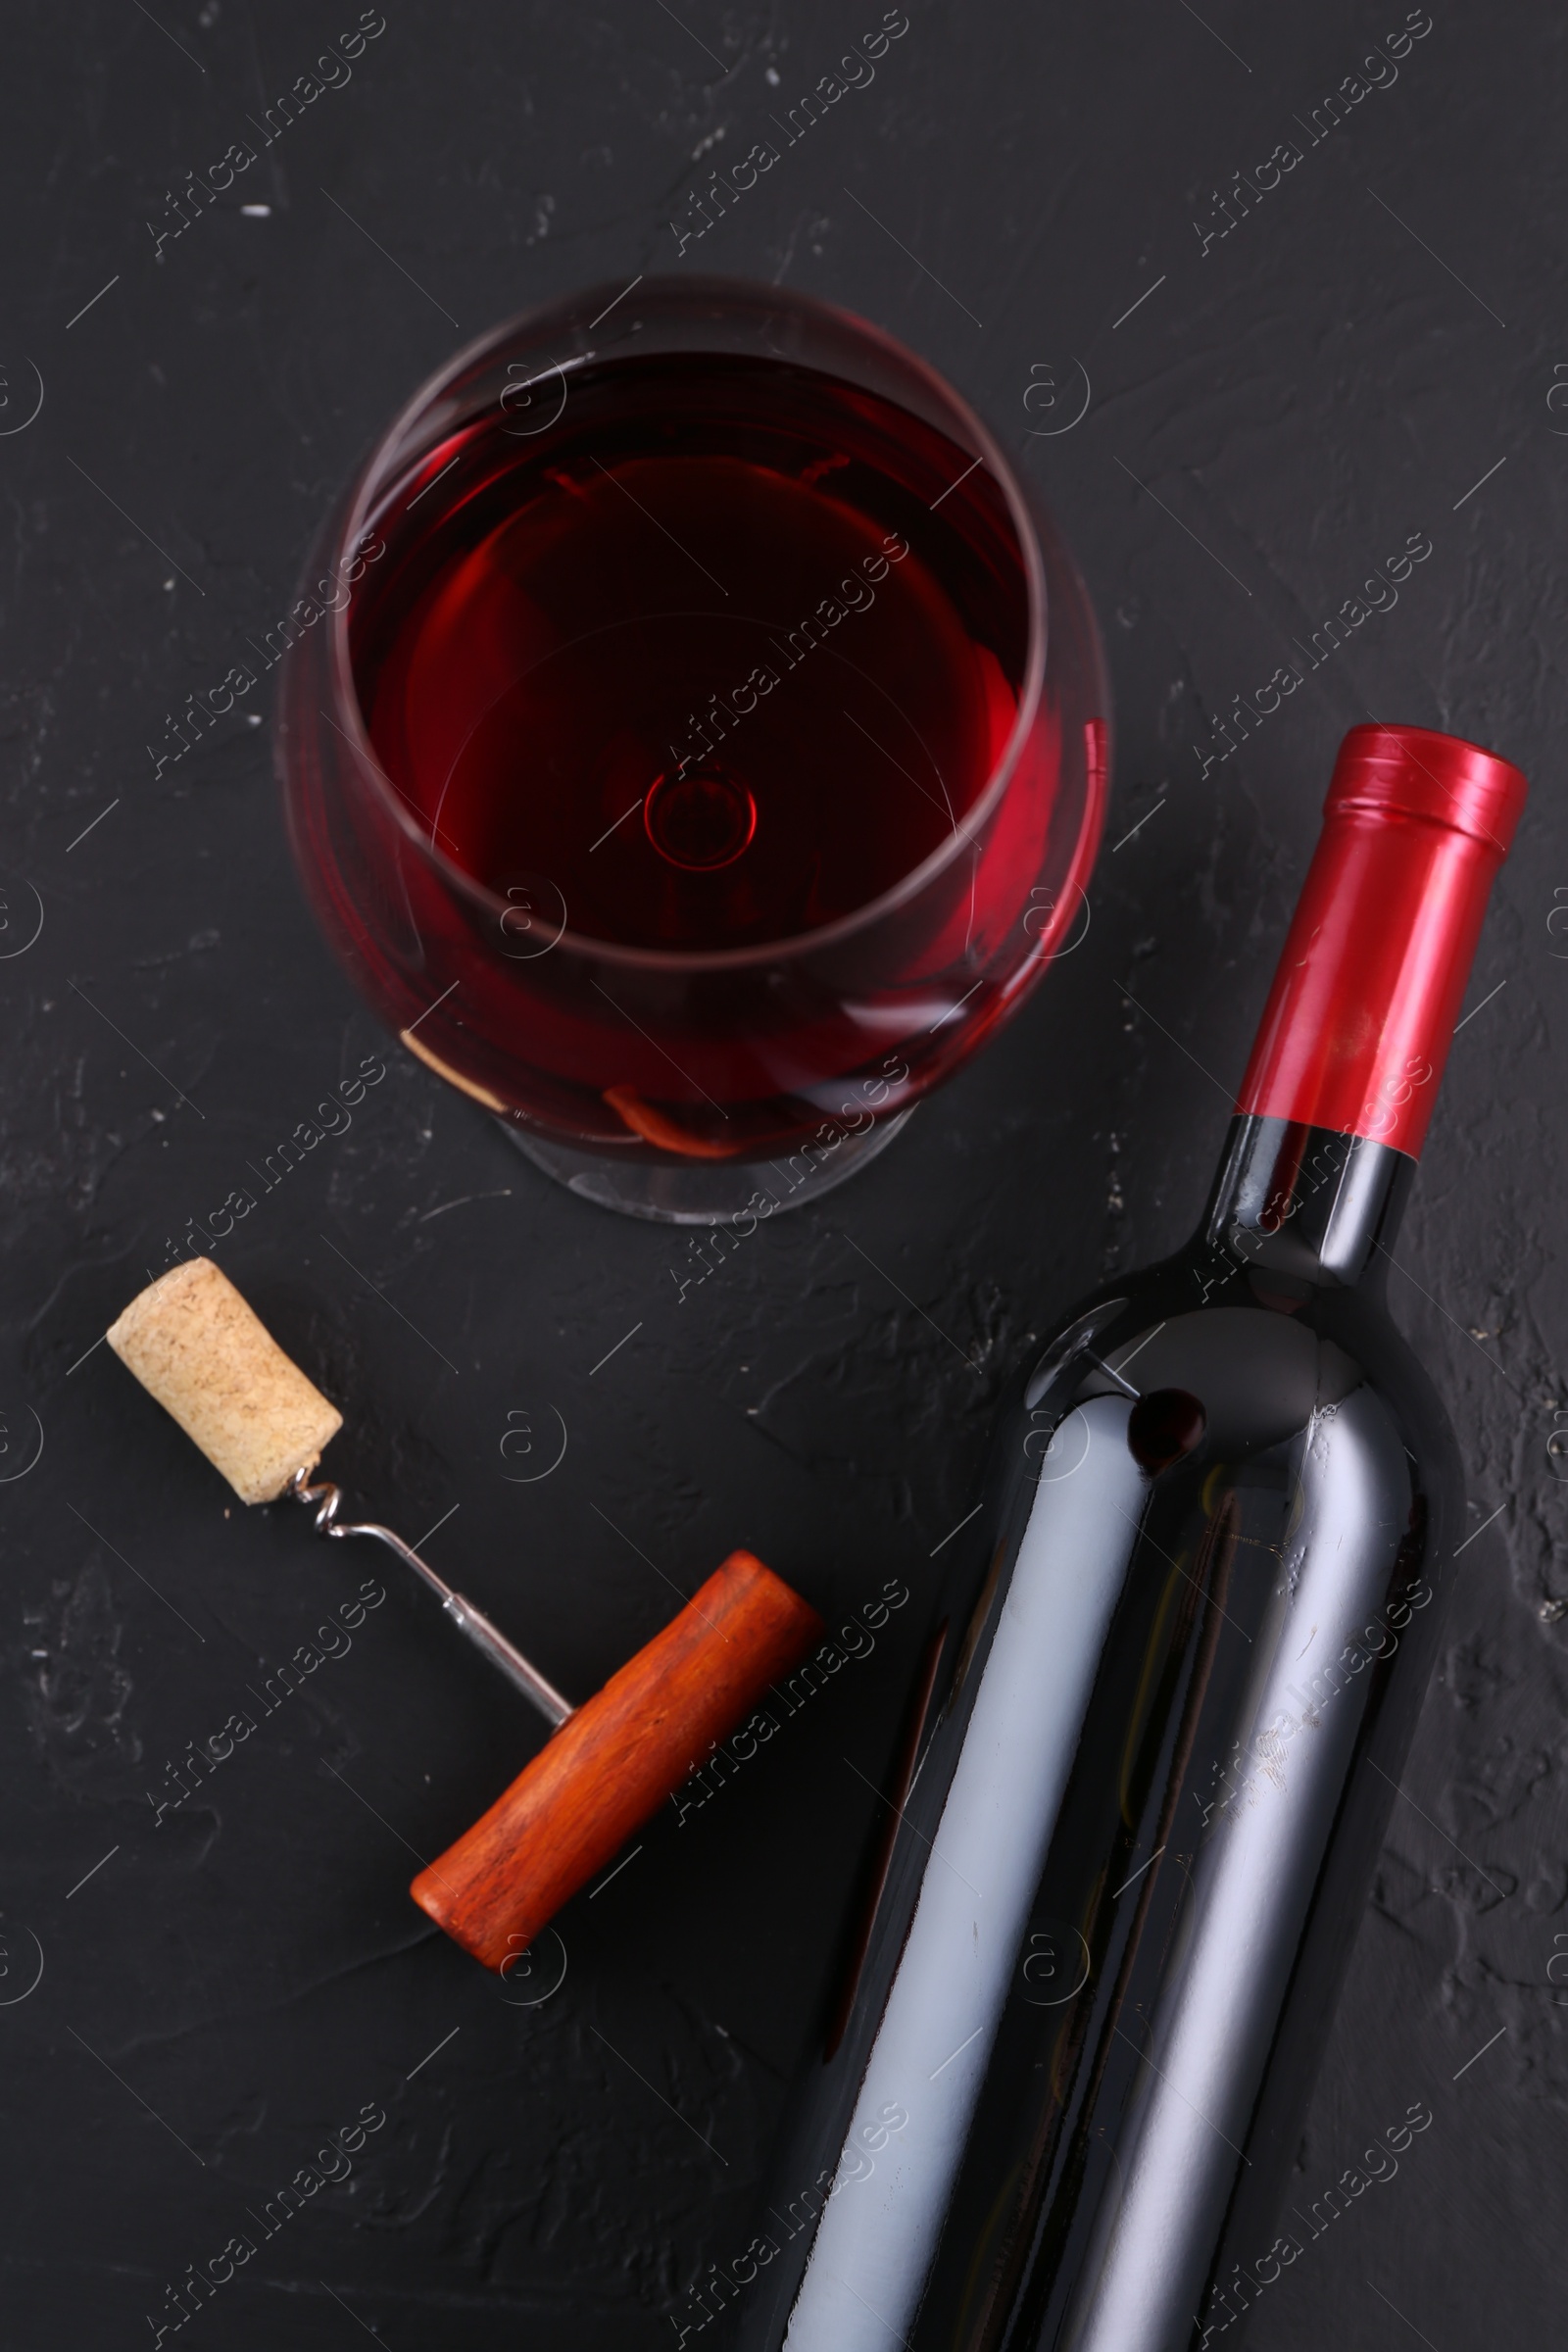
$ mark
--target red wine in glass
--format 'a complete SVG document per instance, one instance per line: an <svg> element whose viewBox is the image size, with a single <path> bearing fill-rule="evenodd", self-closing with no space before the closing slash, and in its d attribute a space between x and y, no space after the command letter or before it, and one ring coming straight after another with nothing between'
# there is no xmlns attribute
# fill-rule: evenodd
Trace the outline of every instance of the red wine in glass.
<svg viewBox="0 0 1568 2352"><path fill-rule="evenodd" d="M1105 787L1103 704L1091 621L1069 564L1024 504L999 452L937 378L855 320L744 287L697 303L684 285L651 294L609 347L570 350L584 303L489 339L399 419L329 535L327 578L346 582L342 607L292 651L284 695L284 765L299 861L331 937L415 1053L507 1117L535 1156L618 1162L610 1191L648 1213L734 1213L764 1164L855 1146L956 1067L1019 1000L1074 918Z"/></svg>
<svg viewBox="0 0 1568 2352"><path fill-rule="evenodd" d="M915 419L775 361L676 355L615 364L574 391L553 435L517 442L499 410L454 447L431 453L430 522L395 547L350 632L374 753L459 864L503 897L514 872L547 873L561 890L574 933L619 947L697 953L791 941L874 903L950 839L982 792L1015 722L1026 653L1028 599L1017 552L971 484L959 485L932 517L898 478Z"/></svg>

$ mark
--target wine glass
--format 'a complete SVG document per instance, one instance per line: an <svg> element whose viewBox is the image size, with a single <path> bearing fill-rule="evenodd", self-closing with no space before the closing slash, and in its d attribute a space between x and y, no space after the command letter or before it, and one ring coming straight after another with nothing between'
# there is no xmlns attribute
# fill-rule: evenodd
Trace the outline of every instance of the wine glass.
<svg viewBox="0 0 1568 2352"><path fill-rule="evenodd" d="M294 853L317 917L364 993L413 1054L498 1116L534 1164L604 1206L678 1223L721 1222L812 1199L863 1164L1017 1006L1079 922L1107 790L1107 701L1094 619L1069 553L984 425L929 367L849 313L762 284L687 276L592 289L531 312L471 344L417 392L382 435L322 531L290 620L281 629L278 758Z"/></svg>

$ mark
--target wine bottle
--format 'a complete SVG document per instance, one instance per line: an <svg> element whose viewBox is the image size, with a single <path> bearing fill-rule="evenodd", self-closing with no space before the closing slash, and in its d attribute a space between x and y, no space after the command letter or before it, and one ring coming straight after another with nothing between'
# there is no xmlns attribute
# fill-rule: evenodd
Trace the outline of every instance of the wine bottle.
<svg viewBox="0 0 1568 2352"><path fill-rule="evenodd" d="M937 1609L845 1996L808 2064L755 2236L674 2318L680 2344L721 2320L740 2344L798 2352L1178 2352L1223 2341L1296 2261L1318 2224L1278 2209L1301 2112L1430 1671L1462 1505L1455 1445L1437 1396L1384 1302L1390 1253L1463 994L1489 892L1525 802L1521 773L1478 747L1421 728L1362 726L1341 745L1319 842L1270 993L1202 1224L1186 1249L1082 1304L1019 1382L987 1500Z"/></svg>

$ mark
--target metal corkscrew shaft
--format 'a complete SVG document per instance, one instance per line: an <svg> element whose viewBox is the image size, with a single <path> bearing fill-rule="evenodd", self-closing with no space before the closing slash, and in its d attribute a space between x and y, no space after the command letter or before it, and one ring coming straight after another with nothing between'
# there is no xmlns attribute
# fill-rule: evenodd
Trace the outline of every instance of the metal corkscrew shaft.
<svg viewBox="0 0 1568 2352"><path fill-rule="evenodd" d="M339 1523L342 1490L331 1481L310 1484L308 1469L296 1470L283 1492L298 1500L315 1507L316 1533L331 1538L362 1537L379 1541L418 1574L441 1598L444 1609L466 1638L529 1699L555 1730L574 1713L574 1708L473 1603L450 1587L395 1531L377 1523Z"/></svg>

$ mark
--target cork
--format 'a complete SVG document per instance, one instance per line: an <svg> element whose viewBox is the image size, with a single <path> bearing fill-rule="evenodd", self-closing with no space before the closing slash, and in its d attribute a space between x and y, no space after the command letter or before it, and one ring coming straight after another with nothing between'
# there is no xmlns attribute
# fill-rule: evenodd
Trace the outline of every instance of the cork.
<svg viewBox="0 0 1568 2352"><path fill-rule="evenodd" d="M276 1499L296 1470L314 1468L324 1446L342 1425L342 1417L280 1349L232 1283L210 1259L182 1261L135 1297L105 1336L114 1350L249 1505Z"/></svg>

